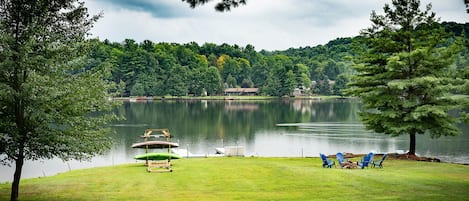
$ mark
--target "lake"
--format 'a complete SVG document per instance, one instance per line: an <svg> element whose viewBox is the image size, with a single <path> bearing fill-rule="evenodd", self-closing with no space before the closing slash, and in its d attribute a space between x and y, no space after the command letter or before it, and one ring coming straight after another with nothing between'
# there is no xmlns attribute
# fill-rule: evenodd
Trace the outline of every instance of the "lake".
<svg viewBox="0 0 469 201"><path fill-rule="evenodd" d="M361 106L360 102L356 100L310 100L228 101L164 101L125 103L116 110L117 114L124 116L126 120L111 124L115 131L112 135L115 143L112 149L105 155L96 157L89 161L82 162L76 161L63 162L59 159L40 161L27 161L23 169L23 178L48 176L73 169L129 163L135 162L132 157L145 151L131 148L132 143L143 141L140 137L147 128L168 128L173 136L173 142L178 142L181 149L186 149L193 154L201 156L215 154L215 148L227 146L242 146L246 156L277 157L317 157L319 153L334 154L338 152L365 153L372 151L378 153L404 152L408 150L409 142L407 135L392 138L386 135L366 131L360 122L357 113ZM446 162L469 163L469 126L465 124L458 124L463 132L460 136L432 139L427 135L417 135L417 154L424 156L438 158ZM11 181L14 167L0 166L0 182Z"/></svg>

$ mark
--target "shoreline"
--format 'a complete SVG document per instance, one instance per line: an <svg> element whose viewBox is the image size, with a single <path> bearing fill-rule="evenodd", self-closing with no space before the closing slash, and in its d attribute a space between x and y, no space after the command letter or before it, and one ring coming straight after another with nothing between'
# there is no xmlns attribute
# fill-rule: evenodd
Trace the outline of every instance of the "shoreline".
<svg viewBox="0 0 469 201"><path fill-rule="evenodd" d="M335 99L339 100L352 99L356 99L353 97L331 96L305 96L283 97L261 96L207 96L203 97L201 96L197 97L189 96L183 96L179 97L175 96L133 96L129 97L114 97L110 98L111 100L127 102L140 102L163 101L167 100L188 101L212 100L226 101L245 100L315 100L313 101L328 100Z"/></svg>

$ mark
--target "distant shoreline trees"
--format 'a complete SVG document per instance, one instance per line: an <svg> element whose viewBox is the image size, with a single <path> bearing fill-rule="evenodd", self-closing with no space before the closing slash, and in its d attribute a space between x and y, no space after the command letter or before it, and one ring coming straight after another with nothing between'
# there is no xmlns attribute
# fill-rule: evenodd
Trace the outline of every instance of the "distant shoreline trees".
<svg viewBox="0 0 469 201"><path fill-rule="evenodd" d="M148 40L138 43L130 38L120 42L100 41L96 39L92 40L92 50L89 56L91 61L87 64L87 69L98 68L105 68L108 72L106 79L119 85L118 96L188 96L221 95L224 88L239 87L255 87L260 89L261 95L276 96L291 96L296 89L305 92L304 95L342 95L342 90L346 88L351 76L355 73L353 59L359 52L357 47L360 37L353 38L340 38L333 40L326 44L313 47L292 48L282 51L256 51L253 45L242 47L235 45L206 43L201 45L194 42L185 44L167 43L157 43ZM469 36L469 24L441 23L446 31L459 35ZM469 62L463 54L457 58L457 65L462 66Z"/></svg>
<svg viewBox="0 0 469 201"><path fill-rule="evenodd" d="M102 66L107 66L110 72L107 79L116 83L120 83L120 96L182 96L191 95L195 96L210 95L221 95L224 88L242 87L247 88L255 87L259 88L263 95L278 96L290 96L295 88L308 89L308 95L316 90L312 89L312 79L323 79L325 75L335 78L340 77L348 77L344 73L351 63L336 55L336 61L330 58L323 52L319 52L313 57L296 56L292 55L288 56L282 52L256 52L251 44L245 47L233 46L225 44L219 45L207 43L200 46L194 42L187 44L163 43L154 43L148 40L138 43L131 39L127 39L121 43L93 40L92 45L91 61L86 68L90 69ZM327 94L338 93L346 85L340 85L339 88L327 88ZM321 47L321 49L329 50L336 54L333 48ZM337 52L337 54L349 56L348 52Z"/></svg>

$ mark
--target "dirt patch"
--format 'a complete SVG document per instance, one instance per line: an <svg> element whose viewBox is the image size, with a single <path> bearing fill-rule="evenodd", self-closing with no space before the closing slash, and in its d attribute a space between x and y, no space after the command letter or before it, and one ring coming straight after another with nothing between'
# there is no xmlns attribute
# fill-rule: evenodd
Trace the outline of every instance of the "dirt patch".
<svg viewBox="0 0 469 201"><path fill-rule="evenodd" d="M399 154L393 153L395 154L388 154L388 157L391 157L396 159L409 160L421 161L432 162L441 162L441 160L437 158L428 157L424 157L418 156L411 154Z"/></svg>
<svg viewBox="0 0 469 201"><path fill-rule="evenodd" d="M358 168L358 166L356 162L348 161L347 162L343 162L340 166L341 166L341 168L353 169Z"/></svg>

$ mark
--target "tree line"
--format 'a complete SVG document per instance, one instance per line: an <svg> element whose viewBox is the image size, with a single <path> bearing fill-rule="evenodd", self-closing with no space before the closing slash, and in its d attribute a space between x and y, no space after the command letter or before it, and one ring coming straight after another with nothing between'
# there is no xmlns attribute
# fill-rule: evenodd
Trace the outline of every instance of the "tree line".
<svg viewBox="0 0 469 201"><path fill-rule="evenodd" d="M206 43L202 45L192 42L187 44L165 43L155 43L148 40L138 43L130 38L120 43L107 41L92 40L92 50L87 68L98 68L105 69L108 73L108 79L117 84L117 91L120 96L184 96L188 95L199 96L206 95L210 96L223 94L223 89L237 87L246 88L259 87L262 95L283 96L290 95L296 87L306 91L311 90L313 80L318 80L321 85L329 77L336 79L344 79L346 76L338 76L348 69L347 63L330 59L319 60L312 58L289 56L281 52L256 51L252 45L241 47L235 45ZM321 89L323 94L332 94L332 88Z"/></svg>
<svg viewBox="0 0 469 201"><path fill-rule="evenodd" d="M260 94L270 96L291 96L295 89L301 90L303 95L343 95L342 90L346 88L350 78L354 73L352 58L356 55L360 45L360 36L350 38L338 38L325 44L312 47L291 48L283 51L256 51L254 46L250 45L243 47L236 45L206 43L201 45L191 42L186 44L168 43L158 43L148 40L139 43L132 39L127 39L121 42L101 41L97 39L91 40L91 52L89 56L89 61L85 68L97 68L106 70L108 80L116 83L116 91L118 96L205 96L222 95L225 88L250 88L255 87L260 89ZM468 36L469 24L447 23L440 24L454 36ZM468 51L466 50L457 58L456 67L461 68L468 63L466 56Z"/></svg>

